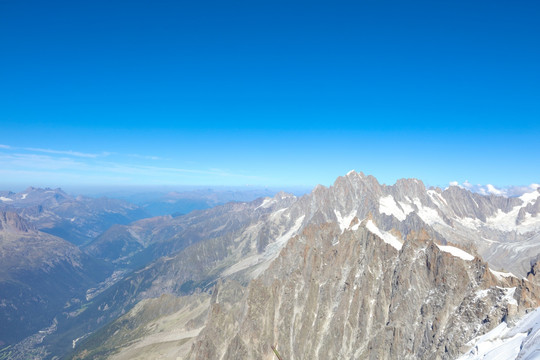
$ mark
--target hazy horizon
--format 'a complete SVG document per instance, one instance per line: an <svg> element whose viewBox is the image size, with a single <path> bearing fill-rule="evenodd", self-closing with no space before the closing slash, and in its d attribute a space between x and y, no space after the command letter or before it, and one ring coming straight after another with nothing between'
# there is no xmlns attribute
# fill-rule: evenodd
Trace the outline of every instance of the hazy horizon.
<svg viewBox="0 0 540 360"><path fill-rule="evenodd" d="M59 188L71 195L82 195L96 197L103 196L115 198L127 198L144 195L150 196L158 196L175 193L216 192L239 192L243 193L252 192L256 192L277 193L282 191L299 196L309 193L316 187L320 185L327 187L333 186L333 182L329 184L317 184L313 186L280 186L236 185L159 185L91 185L84 186L78 185L56 186L41 186L14 184L0 187L0 191L11 191L17 193L23 193L29 188L46 188L55 189ZM525 193L533 191L540 187L540 184L535 183L497 187L491 184L473 184L466 180L461 183L456 181L452 181L445 185L435 185L424 183L427 188L439 188L444 190L450 186L457 186L482 195L519 196ZM383 185L394 185L395 183L380 183ZM346 174L342 174L338 176L346 176Z"/></svg>

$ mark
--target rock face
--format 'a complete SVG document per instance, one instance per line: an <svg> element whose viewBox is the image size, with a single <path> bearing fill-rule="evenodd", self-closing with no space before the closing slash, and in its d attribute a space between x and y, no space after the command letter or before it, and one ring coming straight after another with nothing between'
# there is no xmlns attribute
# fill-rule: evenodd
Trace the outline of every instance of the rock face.
<svg viewBox="0 0 540 360"><path fill-rule="evenodd" d="M270 345L276 345L284 359L437 359L453 359L466 350L463 346L468 340L519 314L531 306L538 306L538 297L532 294L538 289L524 280L498 279L479 258L467 261L440 250L437 244L411 236L399 251L361 225L356 231L347 230L343 233L333 224L308 226L300 235L290 240L279 256L263 274L251 282L240 302L225 305L219 299L220 286L216 291L207 325L193 346L189 359L274 359Z"/></svg>
<svg viewBox="0 0 540 360"><path fill-rule="evenodd" d="M18 215L15 213L2 211L0 214L0 231L7 233L27 233L31 230L36 230L32 226L25 221Z"/></svg>
<svg viewBox="0 0 540 360"><path fill-rule="evenodd" d="M99 331L92 337L91 346L92 350L84 352L74 358L90 358L94 359L105 358L120 360L147 359L154 359L158 357L176 359L178 355L187 352L191 344L188 340L198 334L207 316L210 298L209 294L200 293L189 296L177 297L170 295L163 295L158 298L142 300L130 311L116 320L109 326ZM156 352L157 346L159 349L157 356ZM123 351L118 353L119 348Z"/></svg>

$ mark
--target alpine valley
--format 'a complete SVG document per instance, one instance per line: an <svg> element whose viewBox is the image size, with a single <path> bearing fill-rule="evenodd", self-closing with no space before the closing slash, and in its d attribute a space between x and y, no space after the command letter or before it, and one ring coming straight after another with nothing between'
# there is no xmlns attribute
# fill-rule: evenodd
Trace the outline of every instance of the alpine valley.
<svg viewBox="0 0 540 360"><path fill-rule="evenodd" d="M538 359L540 355L540 189L534 186L518 197L483 195L458 186L428 188L418 179L401 179L391 186L380 184L375 177L351 171L328 188L320 185L301 197L283 192L246 202L235 201L183 214L152 217L144 207L120 199L73 197L60 190L30 188L20 193L0 192L0 359L278 359L278 352L283 360L325 359ZM162 214L161 209L149 208L152 214ZM189 205L200 201L189 197Z"/></svg>

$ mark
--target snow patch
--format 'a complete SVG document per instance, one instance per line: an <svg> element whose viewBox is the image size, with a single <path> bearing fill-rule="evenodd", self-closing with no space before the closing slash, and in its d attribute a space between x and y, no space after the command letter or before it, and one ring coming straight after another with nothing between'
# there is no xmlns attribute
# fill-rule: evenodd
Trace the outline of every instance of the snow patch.
<svg viewBox="0 0 540 360"><path fill-rule="evenodd" d="M357 231L359 228L363 220L359 220L356 224L351 227L350 230L355 231Z"/></svg>
<svg viewBox="0 0 540 360"><path fill-rule="evenodd" d="M261 204L257 207L254 209L256 210L260 208L266 208L270 206L276 201L271 198L267 197L268 198L265 198Z"/></svg>
<svg viewBox="0 0 540 360"><path fill-rule="evenodd" d="M483 290L479 290L476 292L475 299L479 299L483 298L487 296L490 290L491 289L485 289Z"/></svg>
<svg viewBox="0 0 540 360"><path fill-rule="evenodd" d="M381 231L372 220L368 220L366 224L366 228L371 232L379 237L386 243L392 246L398 250L398 251L402 248L402 244L395 236L390 233L385 231Z"/></svg>
<svg viewBox="0 0 540 360"><path fill-rule="evenodd" d="M520 231L525 232L531 230L535 230L539 225L540 227L540 217L538 216L534 217L529 213L525 213L525 218L519 226Z"/></svg>
<svg viewBox="0 0 540 360"><path fill-rule="evenodd" d="M498 212L494 216L487 219L486 224L491 228L507 232L516 231L521 234L534 230L540 226L540 217L533 217L528 214L523 222L519 225L516 224L518 213L521 207L516 207L508 213L504 213L502 210L498 209Z"/></svg>
<svg viewBox="0 0 540 360"><path fill-rule="evenodd" d="M301 226L304 219L305 215L302 215L296 220L294 225L284 234L279 237L272 243L268 244L263 255L265 258L269 258L273 259L278 255L281 249L285 246L289 239L293 237L297 233Z"/></svg>
<svg viewBox="0 0 540 360"><path fill-rule="evenodd" d="M429 207L424 207L419 198L414 198L413 201L416 206L418 209L418 213L417 213L420 218L429 225L431 225L437 223L441 224L445 224L442 218L441 218L436 210Z"/></svg>
<svg viewBox="0 0 540 360"><path fill-rule="evenodd" d="M408 214L413 211L412 207L408 205L406 209L401 210L392 195L387 195L389 196L379 198L379 211L381 214L392 215L400 221L405 220Z"/></svg>
<svg viewBox="0 0 540 360"><path fill-rule="evenodd" d="M495 215L486 219L486 225L494 229L508 232L512 231L516 231L521 234L538 229L540 226L540 216L533 217L528 212L525 216L525 220L521 224L517 225L516 221L520 210L525 207L536 202L540 196L539 191L532 191L534 192L525 193L518 198L523 201L523 204L515 206L514 208L507 213L503 212L500 208Z"/></svg>
<svg viewBox="0 0 540 360"><path fill-rule="evenodd" d="M438 246L438 247L441 251L449 253L454 256L462 259L466 261L472 261L474 258L474 256L458 248L451 246L436 245Z"/></svg>
<svg viewBox="0 0 540 360"><path fill-rule="evenodd" d="M340 211L336 210L334 210L339 225L342 233L347 229L352 221L356 215L356 211L354 210L348 215L344 217L342 217Z"/></svg>
<svg viewBox="0 0 540 360"><path fill-rule="evenodd" d="M468 217L461 218L457 217L454 219L456 220L462 225L466 227L477 231L482 224L481 220Z"/></svg>
<svg viewBox="0 0 540 360"><path fill-rule="evenodd" d="M499 288L503 290L505 294L503 298L503 300L506 300L508 304L516 305L517 306L518 304L514 297L515 291L516 291L516 287L511 287L513 288Z"/></svg>
<svg viewBox="0 0 540 360"><path fill-rule="evenodd" d="M525 193L518 198L524 202L524 205L521 206L525 206L529 204L534 204L540 196L540 192L536 191L532 191L534 192L526 193Z"/></svg>
<svg viewBox="0 0 540 360"><path fill-rule="evenodd" d="M22 194L21 197L22 200L26 199L26 198L28 195L28 193L24 193L26 194Z"/></svg>
<svg viewBox="0 0 540 360"><path fill-rule="evenodd" d="M445 200L443 196L436 191L434 190L427 190L427 193L435 204L437 204L440 208L442 204L447 205L448 205L447 201Z"/></svg>
<svg viewBox="0 0 540 360"><path fill-rule="evenodd" d="M4 202L10 202L14 200L9 198L8 198L1 196L0 195L0 200Z"/></svg>
<svg viewBox="0 0 540 360"><path fill-rule="evenodd" d="M514 274L510 273L495 271L491 269L490 270L490 271L497 279L502 280L503 278L512 277L517 278Z"/></svg>
<svg viewBox="0 0 540 360"><path fill-rule="evenodd" d="M251 272L251 277L256 278L267 269L270 264L279 254L281 250L293 236L297 234L298 230L301 228L305 215L303 215L297 219L292 227L285 233L280 236L272 243L268 244L262 254L255 254L245 258L236 263L227 269L222 274L224 277L252 267L256 267Z"/></svg>
<svg viewBox="0 0 540 360"><path fill-rule="evenodd" d="M289 209L288 208L289 207L284 208L277 210L272 213L270 217L273 219L278 218L276 217L282 216L285 211ZM288 213L287 216L289 215Z"/></svg>
<svg viewBox="0 0 540 360"><path fill-rule="evenodd" d="M471 195L470 197L472 201L473 201L477 208L479 208L479 206L475 199L474 200L474 196Z"/></svg>
<svg viewBox="0 0 540 360"><path fill-rule="evenodd" d="M405 214L406 215L407 215L415 210L414 209L410 204L404 202L398 201L399 204L403 210Z"/></svg>
<svg viewBox="0 0 540 360"><path fill-rule="evenodd" d="M260 256L258 255L253 255L243 259L237 263L233 265L227 269L222 273L223 276L227 276L248 268L258 264L260 260Z"/></svg>

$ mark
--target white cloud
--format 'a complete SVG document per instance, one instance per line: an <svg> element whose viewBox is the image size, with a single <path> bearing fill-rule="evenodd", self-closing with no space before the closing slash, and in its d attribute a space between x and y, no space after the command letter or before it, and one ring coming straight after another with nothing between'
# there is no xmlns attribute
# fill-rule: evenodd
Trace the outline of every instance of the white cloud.
<svg viewBox="0 0 540 360"><path fill-rule="evenodd" d="M2 144L0 144L0 148L5 149L10 149L12 148L8 145Z"/></svg>
<svg viewBox="0 0 540 360"><path fill-rule="evenodd" d="M498 188L491 184L481 185L483 184L472 184L467 180L461 184L456 181L449 182L450 186L457 186L482 195L491 195L510 197L516 197L540 188L540 184L535 183L525 186L510 186Z"/></svg>
<svg viewBox="0 0 540 360"><path fill-rule="evenodd" d="M474 189L476 190L472 190L470 191L476 192L482 195L488 195L487 190L486 192L485 188L481 187L479 188Z"/></svg>
<svg viewBox="0 0 540 360"><path fill-rule="evenodd" d="M487 188L487 192L493 194L493 195L504 196L506 191L500 190L496 188L491 184L487 184L486 186Z"/></svg>
<svg viewBox="0 0 540 360"><path fill-rule="evenodd" d="M467 180L465 180L464 184L463 182L463 187L467 189L469 189L473 188L473 185Z"/></svg>

